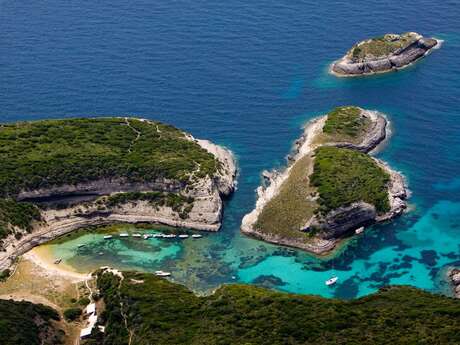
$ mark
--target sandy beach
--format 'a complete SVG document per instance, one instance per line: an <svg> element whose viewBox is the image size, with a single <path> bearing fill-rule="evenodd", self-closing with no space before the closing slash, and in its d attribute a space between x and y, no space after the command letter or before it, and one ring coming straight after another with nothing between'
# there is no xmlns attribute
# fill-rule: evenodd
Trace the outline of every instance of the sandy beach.
<svg viewBox="0 0 460 345"><path fill-rule="evenodd" d="M63 262L56 264L54 263L55 259L47 246L40 246L31 250L23 255L23 258L32 262L36 265L43 269L46 275L51 276L58 277L62 277L67 279L75 283L89 279L91 279L91 273L84 274L76 272L71 266L67 265Z"/></svg>

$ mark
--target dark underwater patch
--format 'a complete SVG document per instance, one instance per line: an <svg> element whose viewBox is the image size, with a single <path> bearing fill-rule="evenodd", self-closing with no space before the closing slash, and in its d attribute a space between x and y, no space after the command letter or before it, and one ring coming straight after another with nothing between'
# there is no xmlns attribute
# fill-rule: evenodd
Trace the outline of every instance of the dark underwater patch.
<svg viewBox="0 0 460 345"><path fill-rule="evenodd" d="M260 275L251 282L254 284L270 288L282 286L284 286L288 284L285 282L280 278L274 275Z"/></svg>

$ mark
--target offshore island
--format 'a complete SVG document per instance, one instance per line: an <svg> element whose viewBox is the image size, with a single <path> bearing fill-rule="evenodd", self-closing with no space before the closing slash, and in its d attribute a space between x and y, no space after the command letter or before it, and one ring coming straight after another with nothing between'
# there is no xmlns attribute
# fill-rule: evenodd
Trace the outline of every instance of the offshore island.
<svg viewBox="0 0 460 345"><path fill-rule="evenodd" d="M387 221L402 214L406 206L407 193L403 176L393 170L385 163L366 154L380 145L388 137L388 122L382 114L353 106L335 108L326 115L312 120L305 128L304 134L295 144L294 153L289 156L290 164L285 171L264 172L265 184L257 189L258 198L255 209L243 218L241 229L243 233L269 242L299 248L317 254L324 254L332 250L346 236L363 231L365 227L374 223Z"/></svg>
<svg viewBox="0 0 460 345"><path fill-rule="evenodd" d="M198 230L215 231L220 229L223 210L222 198L231 194L235 187L236 167L232 152L205 140L198 140L178 129L162 123L141 119L107 118L51 120L0 125L0 263L0 272L6 270L15 262L16 258L36 246L83 227L121 223L156 223Z"/></svg>
<svg viewBox="0 0 460 345"><path fill-rule="evenodd" d="M434 49L439 46L440 41L433 38L426 38L419 34L414 32L410 32L402 34L386 34L383 36L362 41L356 44L340 59L334 62L331 67L331 73L337 76L360 76L387 72L400 69L408 66L429 53Z"/></svg>

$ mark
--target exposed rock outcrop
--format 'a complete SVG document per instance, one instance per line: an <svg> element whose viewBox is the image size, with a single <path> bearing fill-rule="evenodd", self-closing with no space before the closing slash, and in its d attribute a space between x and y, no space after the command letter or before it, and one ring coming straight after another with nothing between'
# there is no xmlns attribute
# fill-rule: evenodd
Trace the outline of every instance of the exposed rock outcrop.
<svg viewBox="0 0 460 345"><path fill-rule="evenodd" d="M378 112L361 109L362 116L369 118L371 121L370 127L368 129L366 134L360 143L356 144L344 142L336 143L330 144L337 147L353 149L362 152L367 153L371 151L377 147L381 143L386 139L387 135L387 130L388 122L384 116Z"/></svg>
<svg viewBox="0 0 460 345"><path fill-rule="evenodd" d="M426 55L441 43L433 38L426 38L417 33L408 33L411 43L383 56L366 55L364 58L358 58L353 55L353 49L359 48L363 44L369 43L371 40L364 41L359 43L349 52L339 60L333 63L331 67L331 72L338 76L358 76L365 75L388 72L406 67ZM400 39L400 35L389 34L384 37L390 36L393 39Z"/></svg>
<svg viewBox="0 0 460 345"><path fill-rule="evenodd" d="M448 274L448 276L452 285L453 291L454 294L456 298L460 298L460 269L453 268Z"/></svg>

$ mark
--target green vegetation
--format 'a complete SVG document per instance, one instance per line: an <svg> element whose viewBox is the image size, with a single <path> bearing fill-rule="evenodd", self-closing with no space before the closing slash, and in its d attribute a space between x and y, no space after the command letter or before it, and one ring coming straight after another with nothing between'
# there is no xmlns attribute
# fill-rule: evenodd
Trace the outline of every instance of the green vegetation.
<svg viewBox="0 0 460 345"><path fill-rule="evenodd" d="M303 241L307 241L310 237L307 233L299 231L305 224L308 219L313 215L313 211L317 208L316 202L312 200L311 195L315 194L315 190L309 186L308 175L309 168L312 164L312 157L306 156L296 162L292 168L289 177L282 185L279 192L262 210L255 225L255 229L267 233L278 235L284 238L295 239Z"/></svg>
<svg viewBox="0 0 460 345"><path fill-rule="evenodd" d="M154 191L155 192L140 192L120 193L114 194L105 198L105 205L111 207L130 202L135 202L140 200L147 201L151 204L158 207L165 206L172 208L175 212L179 213L180 217L186 219L193 206L194 199L191 197L187 197L180 194Z"/></svg>
<svg viewBox="0 0 460 345"><path fill-rule="evenodd" d="M37 221L41 219L40 212L38 208L31 203L21 202L17 202L12 199L0 199L0 239L5 237L13 232L14 227L29 231L31 230L31 224L33 221Z"/></svg>
<svg viewBox="0 0 460 345"><path fill-rule="evenodd" d="M342 206L347 206L354 202L363 201L371 204L376 207L377 212L382 213L389 210L388 194L387 187L390 177L382 168L378 166L372 158L365 154L353 150L333 147L324 146L317 149L315 153L314 172L310 177L310 181L313 186L317 187L319 195L318 202L320 206L319 211L324 214L331 210L335 209Z"/></svg>
<svg viewBox="0 0 460 345"><path fill-rule="evenodd" d="M98 344L122 345L128 344L129 334L133 335L131 345L164 344L197 344L306 345L366 344L371 345L389 344L410 345L414 344L445 345L460 344L460 301L409 287L397 287L385 288L373 295L350 301L344 301L311 296L282 293L251 286L232 285L220 288L212 296L198 297L184 287L148 274L128 272L123 280L111 274L98 275L98 284L107 307L102 317L106 322L106 332Z"/></svg>
<svg viewBox="0 0 460 345"><path fill-rule="evenodd" d="M84 307L85 307L92 302L90 300L88 297L83 297L81 298L77 301L75 301L79 303L78 304Z"/></svg>
<svg viewBox="0 0 460 345"><path fill-rule="evenodd" d="M0 195L13 197L20 191L96 180L102 178L121 178L133 182L153 181L162 178L185 182L190 181L194 177L201 177L214 174L219 167L218 161L209 153L194 142L187 139L180 130L162 123L120 118L97 118L95 119L75 119L51 120L1 125L0 135Z"/></svg>
<svg viewBox="0 0 460 345"><path fill-rule="evenodd" d="M321 147L312 155L305 156L294 163L288 177L281 186L278 194L267 203L260 213L254 228L260 232L303 243L311 241L315 236L315 231L304 232L300 231L311 217L317 212L324 213L341 206L346 206L353 202L362 200L374 204L380 213L389 209L386 185L389 177L368 155L357 152L323 145L344 141L355 143L359 143L371 124L371 119L361 115L362 110L354 106L336 107L329 112L322 132L314 139L314 143Z"/></svg>
<svg viewBox="0 0 460 345"><path fill-rule="evenodd" d="M5 124L0 127L0 216L0 240L18 229L29 231L34 220L40 220L40 211L33 204L14 201L20 191L93 181L104 178L127 180L127 182L151 182L164 178L178 182L185 186L201 177L214 175L220 167L220 163L213 156L195 142L188 139L183 132L173 127L159 123L127 118L98 118L94 119L71 119ZM174 193L130 193L118 194L108 198L109 205L125 202L133 201L138 197L142 200L147 200L158 206L166 205L172 207L182 218L186 218L193 206L193 200ZM15 236L19 239L23 234L16 231Z"/></svg>
<svg viewBox="0 0 460 345"><path fill-rule="evenodd" d="M0 300L0 343L3 345L55 345L64 344L64 335L63 331L56 328L54 322L60 319L58 313L54 310L46 306L39 304L39 305L28 302L17 302L9 300Z"/></svg>
<svg viewBox="0 0 460 345"><path fill-rule="evenodd" d="M370 56L379 57L386 56L394 52L398 49L406 47L413 43L416 38L408 33L406 33L399 36L399 35L388 34L380 37L373 38L358 45L356 45L351 49L349 54L352 59L356 60L360 60Z"/></svg>
<svg viewBox="0 0 460 345"><path fill-rule="evenodd" d="M355 142L359 140L369 127L371 120L365 117L361 116L361 109L354 106L344 106L342 107L337 107L327 114L327 119L323 128L323 133L331 136L333 141L348 141Z"/></svg>
<svg viewBox="0 0 460 345"><path fill-rule="evenodd" d="M77 307L73 307L75 308L70 308L65 310L64 313L63 313L66 320L71 322L77 320L82 314L82 309Z"/></svg>
<svg viewBox="0 0 460 345"><path fill-rule="evenodd" d="M0 273L0 282L5 281L10 277L11 273L10 269L6 269L1 272Z"/></svg>

